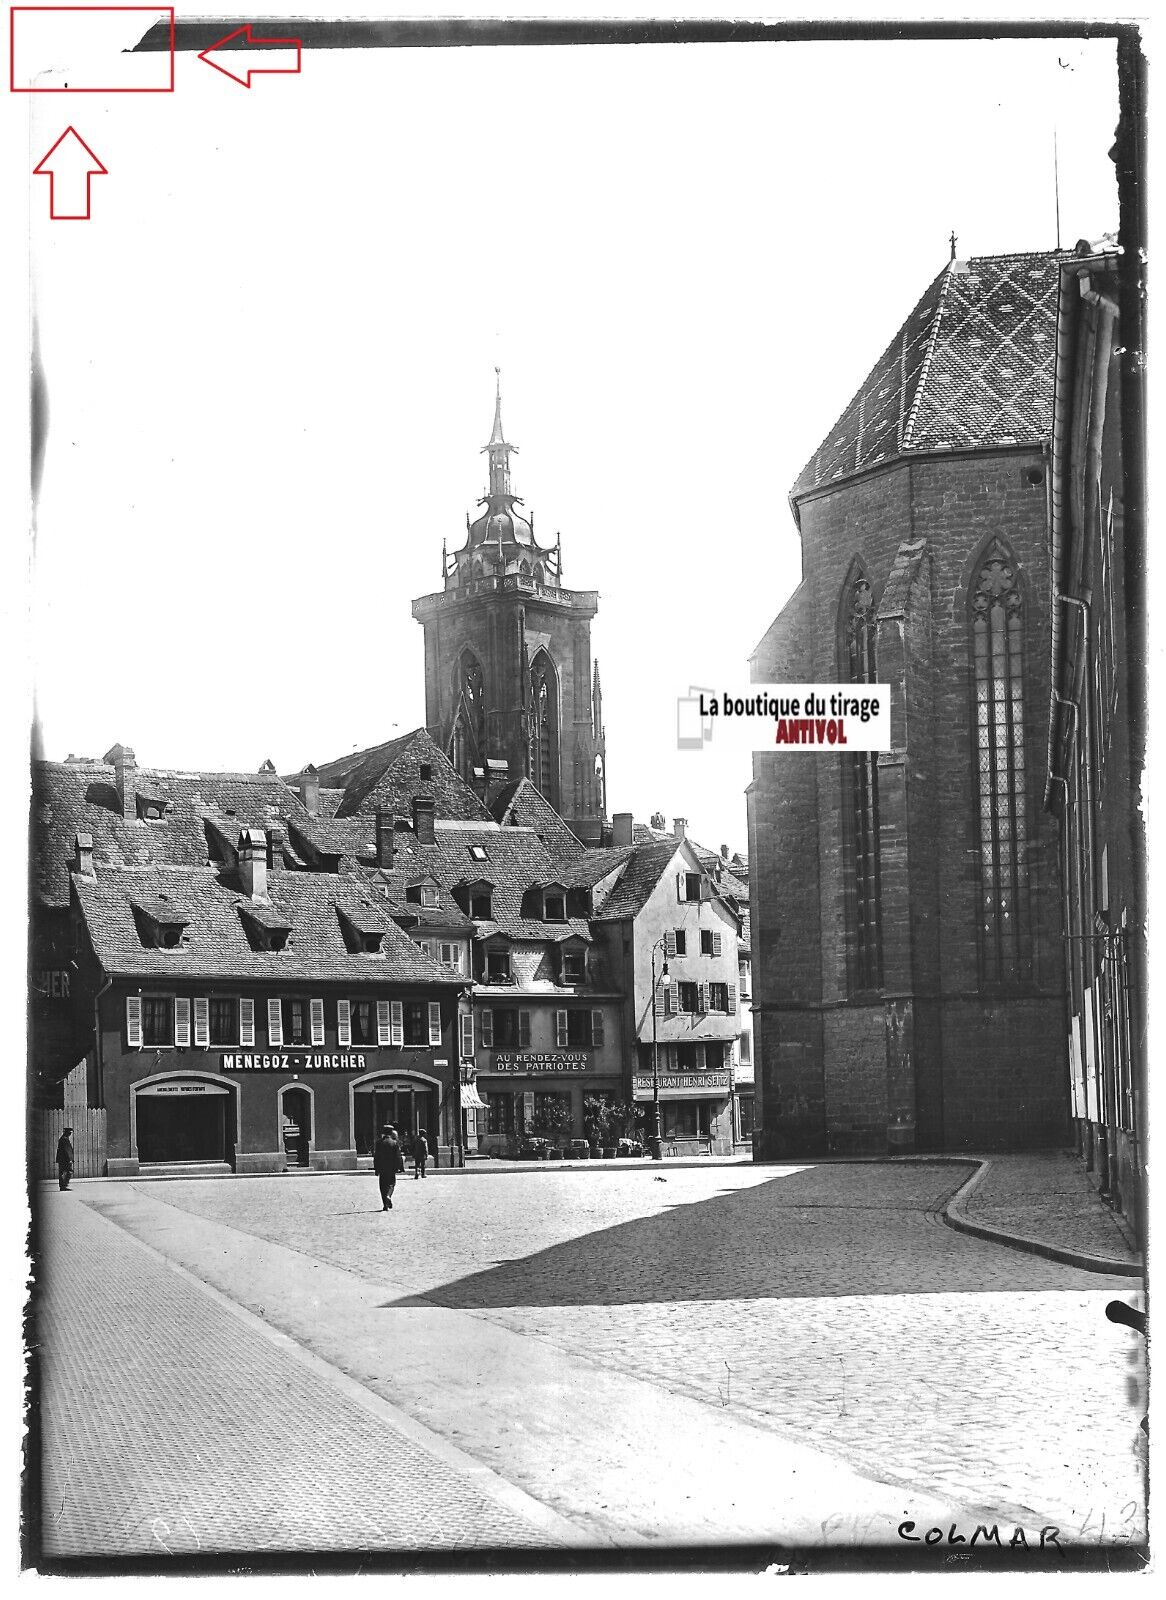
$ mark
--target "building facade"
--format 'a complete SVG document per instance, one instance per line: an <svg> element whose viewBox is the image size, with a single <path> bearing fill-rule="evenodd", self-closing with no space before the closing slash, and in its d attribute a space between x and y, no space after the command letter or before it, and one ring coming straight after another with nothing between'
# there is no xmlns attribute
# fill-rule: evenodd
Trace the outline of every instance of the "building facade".
<svg viewBox="0 0 1166 1600"><path fill-rule="evenodd" d="M802 546L802 581L750 658L755 681L885 683L890 685L892 748L880 754L757 754L748 800L759 1155L997 1148L1061 1139L1068 1126L1061 1031L1063 984L1057 832L1041 805L1048 696L1051 599L1047 533L1047 451L1051 435L1058 254L952 259L928 289L790 492Z"/></svg>
<svg viewBox="0 0 1166 1600"><path fill-rule="evenodd" d="M1126 470L1123 448L1122 360L1124 352L1118 254L1082 247L1061 266L1052 462L1053 625L1047 807L1058 822L1064 891L1067 1034L1071 1110L1079 1147L1102 1192L1145 1234L1146 1119L1144 825L1141 810L1145 715L1144 643L1128 588L1130 554L1125 530Z"/></svg>
<svg viewBox="0 0 1166 1600"><path fill-rule="evenodd" d="M582 841L600 844L606 803L606 753L599 674L591 659L590 624L599 604L596 592L571 590L564 586L561 540L543 547L511 484L510 457L515 447L504 440L499 392L492 434L486 448L490 480L479 517L467 523L466 543L453 555L442 550L442 590L413 601L413 615L424 625L426 717L430 732L462 776L492 795L499 786L528 777Z"/></svg>

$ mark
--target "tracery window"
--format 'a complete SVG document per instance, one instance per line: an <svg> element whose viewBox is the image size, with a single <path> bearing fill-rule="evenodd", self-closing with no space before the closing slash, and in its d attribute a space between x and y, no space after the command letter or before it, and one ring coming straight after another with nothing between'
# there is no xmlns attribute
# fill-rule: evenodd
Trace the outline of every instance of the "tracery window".
<svg viewBox="0 0 1166 1600"><path fill-rule="evenodd" d="M530 724L530 778L545 797L557 809L559 804L557 683L549 659L541 652L531 669Z"/></svg>
<svg viewBox="0 0 1166 1600"><path fill-rule="evenodd" d="M997 985L1029 976L1025 722L1023 685L1024 603L1017 566L1003 542L996 538L981 559L969 603L973 677L980 874L979 941L981 982Z"/></svg>
<svg viewBox="0 0 1166 1600"><path fill-rule="evenodd" d="M850 938L848 944L850 988L857 991L882 987L881 905L879 826L878 761L877 752L855 752L843 758L848 865L847 903ZM871 584L860 567L848 578L842 601L840 654L843 674L851 683L877 683L876 640L876 612Z"/></svg>

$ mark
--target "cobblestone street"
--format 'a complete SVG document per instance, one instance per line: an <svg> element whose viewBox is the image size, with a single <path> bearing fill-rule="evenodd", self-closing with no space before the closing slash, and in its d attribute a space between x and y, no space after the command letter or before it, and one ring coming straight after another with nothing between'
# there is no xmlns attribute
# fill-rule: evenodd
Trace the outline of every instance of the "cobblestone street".
<svg viewBox="0 0 1166 1600"><path fill-rule="evenodd" d="M401 1181L392 1213L382 1213L372 1177L340 1175L211 1182L89 1183L43 1196L49 1266L43 1323L46 1547L61 1554L159 1549L338 1549L675 1542L893 1542L898 1522L1000 1523L1002 1536L1055 1524L1062 1543L1130 1542L1144 1537L1140 1419L1145 1408L1142 1339L1104 1318L1109 1299L1139 1300L1136 1281L1086 1272L948 1230L937 1214L969 1167L921 1163L497 1173Z"/></svg>

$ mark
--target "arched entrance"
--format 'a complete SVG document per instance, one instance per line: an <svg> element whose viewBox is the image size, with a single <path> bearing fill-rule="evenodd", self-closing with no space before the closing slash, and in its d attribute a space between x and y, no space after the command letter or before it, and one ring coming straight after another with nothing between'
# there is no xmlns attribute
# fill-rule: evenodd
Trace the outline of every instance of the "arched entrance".
<svg viewBox="0 0 1166 1600"><path fill-rule="evenodd" d="M185 1073L159 1075L131 1086L131 1144L140 1163L145 1165L231 1161L236 1129L235 1086L211 1074Z"/></svg>
<svg viewBox="0 0 1166 1600"><path fill-rule="evenodd" d="M314 1131L314 1108L312 1091L304 1085L294 1084L285 1086L279 1090L279 1107L283 1146L288 1167L308 1167Z"/></svg>
<svg viewBox="0 0 1166 1600"><path fill-rule="evenodd" d="M439 1134L440 1083L426 1075L383 1072L353 1080L349 1087L354 1145L359 1157L371 1155L379 1131L388 1123L396 1128L406 1152L417 1129L426 1129L430 1151L435 1153Z"/></svg>

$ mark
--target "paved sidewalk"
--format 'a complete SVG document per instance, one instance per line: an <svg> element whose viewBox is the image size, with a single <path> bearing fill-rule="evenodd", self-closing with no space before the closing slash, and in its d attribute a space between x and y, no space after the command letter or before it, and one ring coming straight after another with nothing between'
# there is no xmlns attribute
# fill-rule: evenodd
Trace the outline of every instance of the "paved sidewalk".
<svg viewBox="0 0 1166 1600"><path fill-rule="evenodd" d="M1031 1247L1037 1251L1088 1269L1140 1275L1141 1261L1111 1209L1092 1186L1080 1160L1069 1151L1055 1150L1011 1155L995 1155L985 1158L985 1166L949 1205L948 1217L958 1229L965 1220L981 1236Z"/></svg>
<svg viewBox="0 0 1166 1600"><path fill-rule="evenodd" d="M45 1189L39 1212L45 1268L38 1313L41 1384L43 1553L53 1558L273 1551L454 1550L491 1545L553 1548L583 1542L572 1526L457 1451L325 1366L167 1263L72 1195Z"/></svg>

